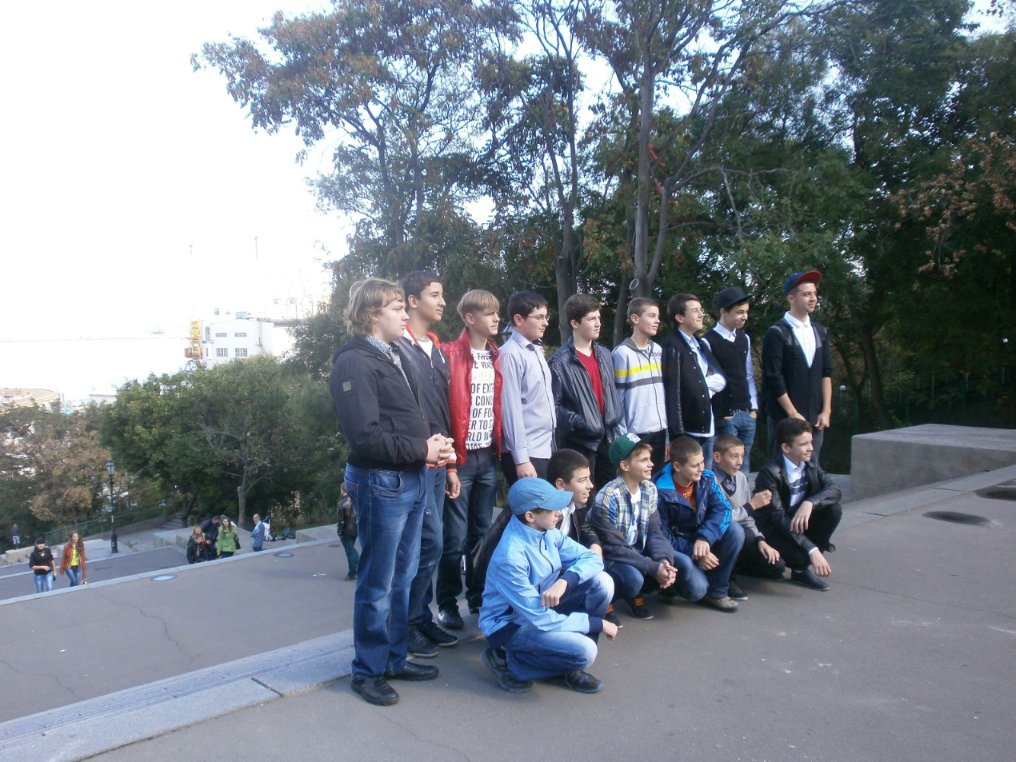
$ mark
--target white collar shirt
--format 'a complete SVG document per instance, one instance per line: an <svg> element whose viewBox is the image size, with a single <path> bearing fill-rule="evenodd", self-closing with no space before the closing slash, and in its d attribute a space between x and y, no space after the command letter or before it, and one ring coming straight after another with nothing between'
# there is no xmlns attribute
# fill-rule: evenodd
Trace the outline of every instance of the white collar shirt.
<svg viewBox="0 0 1016 762"><path fill-rule="evenodd" d="M806 317L804 321L798 320L789 311L784 314L784 320L792 329L796 339L801 348L807 363L808 367L812 367L816 352L816 345L815 332L809 317Z"/></svg>

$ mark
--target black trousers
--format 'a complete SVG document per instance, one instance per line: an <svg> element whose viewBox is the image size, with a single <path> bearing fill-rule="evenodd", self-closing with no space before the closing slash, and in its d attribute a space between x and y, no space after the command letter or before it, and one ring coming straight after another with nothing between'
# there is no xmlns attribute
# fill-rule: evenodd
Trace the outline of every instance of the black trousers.
<svg viewBox="0 0 1016 762"><path fill-rule="evenodd" d="M573 449L586 457L590 465L590 473L595 486L594 491L590 497L590 503L600 489L616 477L617 468L609 461L609 442L605 436L601 441L597 449L591 449L569 442L562 443L562 447Z"/></svg>
<svg viewBox="0 0 1016 762"><path fill-rule="evenodd" d="M504 452L501 456L501 463L502 471L509 489L518 480L516 468L512 453ZM530 462L535 469L539 478L545 479L549 462L549 458L530 458Z"/></svg>
<svg viewBox="0 0 1016 762"><path fill-rule="evenodd" d="M759 529L765 536L768 543L778 551L788 567L795 571L807 570L810 565L809 554L795 539L789 528L790 518L786 517L783 521L774 521L764 518L761 523L756 520ZM814 509L809 521L809 527L803 534L824 552L828 550L831 537L842 517L842 509L838 503L828 506Z"/></svg>
<svg viewBox="0 0 1016 762"><path fill-rule="evenodd" d="M775 563L770 563L758 548L758 542L746 540L734 568L734 573L757 577L770 578L782 578L787 565L781 551L781 558ZM773 544L774 549L780 550Z"/></svg>

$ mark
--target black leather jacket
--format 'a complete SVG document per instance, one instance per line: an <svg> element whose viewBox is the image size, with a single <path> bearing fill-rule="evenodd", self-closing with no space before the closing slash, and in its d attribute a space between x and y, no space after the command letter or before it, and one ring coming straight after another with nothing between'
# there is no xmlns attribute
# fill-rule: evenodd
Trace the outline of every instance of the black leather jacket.
<svg viewBox="0 0 1016 762"><path fill-rule="evenodd" d="M602 416L586 368L578 358L573 339L569 338L567 342L552 356L548 363L552 376L552 385L557 415L557 432L559 445L566 448L570 442L595 451L606 434L610 441L615 438L617 427L623 418L620 401L614 381L613 364L610 352L597 342L593 344L594 352L600 372L604 401L604 410Z"/></svg>
<svg viewBox="0 0 1016 762"><path fill-rule="evenodd" d="M712 419L711 397L694 352L676 328L660 342L663 352L663 382L669 434L671 440L684 435L688 432L703 432L709 430ZM706 343L700 341L700 348L707 361L715 368L721 367Z"/></svg>

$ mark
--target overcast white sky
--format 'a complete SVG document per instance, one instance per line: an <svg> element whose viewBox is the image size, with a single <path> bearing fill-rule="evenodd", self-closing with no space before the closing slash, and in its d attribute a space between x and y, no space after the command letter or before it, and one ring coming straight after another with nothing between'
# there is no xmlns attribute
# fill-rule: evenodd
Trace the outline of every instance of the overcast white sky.
<svg viewBox="0 0 1016 762"><path fill-rule="evenodd" d="M139 335L161 326L168 332L181 331L192 316L207 315L210 308L257 311L277 299L327 292L327 276L320 264L344 253L347 228L342 220L319 213L303 179L321 166L322 148L302 168L293 161L302 144L291 134L254 134L241 109L226 95L224 81L215 71L193 72L188 59L206 41L226 40L230 33L251 37L279 9L291 16L328 6L312 0L187 0L158 4L119 1L98 5L72 0L43 3L7 3L4 8L4 43L0 48L0 80L6 105L0 127L0 278L0 340ZM253 258L256 236L261 259Z"/></svg>
<svg viewBox="0 0 1016 762"><path fill-rule="evenodd" d="M5 118L0 123L0 275L4 284L0 306L0 339L136 335L162 325L169 332L212 307L257 311L261 304L309 292L327 293L327 276L320 263L343 253L347 231L341 220L320 214L304 182L316 165L297 166L293 158L302 145L292 134L254 134L240 107L226 95L224 80L214 71L193 72L188 59L204 42L226 40L230 32L251 37L279 8L290 15L325 7L325 3L302 0L188 0L162 4L117 2L99 5L59 0L53 3L6 4L4 10L5 43L0 49ZM321 252L318 241L335 253L329 257ZM255 236L261 259L255 261Z"/></svg>

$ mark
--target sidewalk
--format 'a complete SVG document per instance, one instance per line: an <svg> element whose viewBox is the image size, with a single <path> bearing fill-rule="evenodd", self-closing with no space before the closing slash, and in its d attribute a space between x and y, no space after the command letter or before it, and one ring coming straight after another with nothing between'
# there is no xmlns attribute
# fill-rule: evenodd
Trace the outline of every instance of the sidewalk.
<svg viewBox="0 0 1016 762"><path fill-rule="evenodd" d="M292 548L293 558L252 557L187 568L167 583L140 579L0 606L0 685L4 685L3 718L25 717L0 725L0 760L79 759L119 743L155 736L95 758L105 760L160 760L181 758L290 760L298 757L385 760L644 759L749 760L1008 759L1016 734L1010 715L1016 692L1016 591L1011 584L1014 528L1011 503L975 496L978 488L1016 479L1015 467L849 505L835 541L833 589L821 594L784 582L743 579L750 598L731 616L690 604L656 608L656 619L642 623L622 614L625 626L616 643L604 642L592 672L607 683L601 695L583 696L544 683L522 696L501 692L479 661L482 641L463 643L433 661L443 672L434 683L396 685L403 699L394 708L369 707L349 690L347 675L352 586L336 578L346 571L340 546L326 542ZM88 702L50 713L45 737L26 728L43 720L24 715L92 696L112 704L106 714L73 720ZM193 692L142 707L126 694L104 696L127 686L151 693L166 678ZM88 622L76 611L50 630L40 625L87 594L101 592ZM981 515L991 523L979 527L930 519L929 510ZM216 616L205 619L205 599L216 603ZM290 651L257 658L286 644Z"/></svg>

